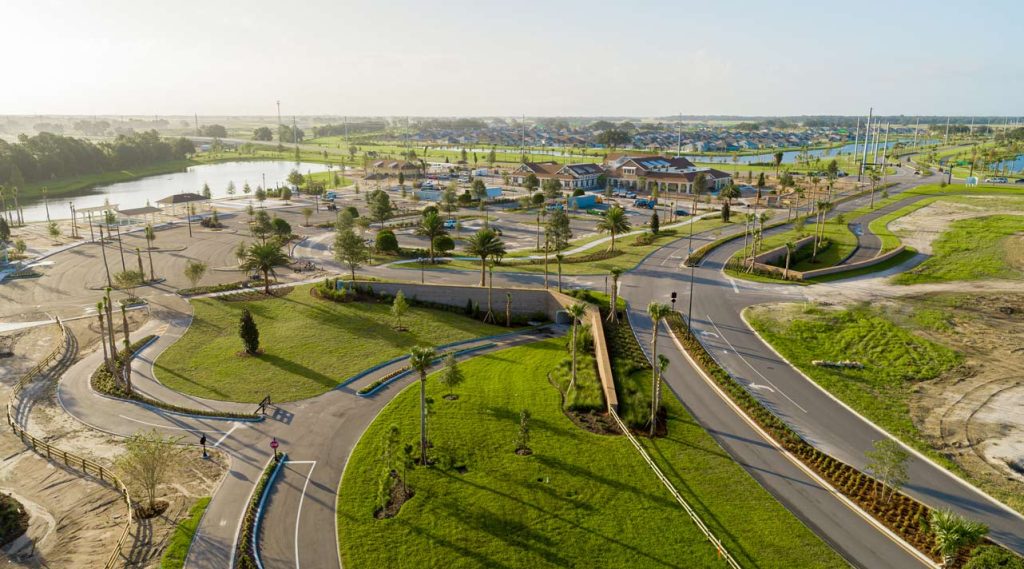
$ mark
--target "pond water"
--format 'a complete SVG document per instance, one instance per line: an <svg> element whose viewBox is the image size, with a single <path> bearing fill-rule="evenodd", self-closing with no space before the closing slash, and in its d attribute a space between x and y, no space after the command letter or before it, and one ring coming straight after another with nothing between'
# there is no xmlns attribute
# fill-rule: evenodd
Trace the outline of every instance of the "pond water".
<svg viewBox="0 0 1024 569"><path fill-rule="evenodd" d="M809 150L805 151L813 158L832 159L841 154L849 154L853 152L855 147L853 142L840 147ZM749 155L742 155L737 157L737 164L766 163L774 163L774 151L770 151L763 154ZM729 165L734 163L732 156L686 155L691 161L698 162ZM783 164L793 164L802 151L785 151L783 155ZM891 147L900 142L908 145L912 143L912 139L905 140L890 140L889 144L878 143L879 150ZM918 139L918 146L937 143L939 141ZM864 141L862 140L856 145L858 155L862 154L864 149ZM874 149L874 141L868 151L869 159Z"/></svg>
<svg viewBox="0 0 1024 569"><path fill-rule="evenodd" d="M255 192L256 186L274 187L284 183L292 169L298 169L302 174L327 171L326 164L271 160L230 162L192 166L183 171L146 177L135 180L93 187L82 191L79 195L50 198L46 207L40 197L22 205L26 221L46 220L46 210L48 205L50 219L67 219L71 217L69 202L74 203L76 208L102 206L106 200L122 209L142 207L173 194L185 192L200 193L204 183L208 184L214 198L227 196L227 187L230 181L236 185L236 195L243 195L242 188L247 181Z"/></svg>
<svg viewBox="0 0 1024 569"><path fill-rule="evenodd" d="M1014 158L1001 161L996 163L989 168L1004 175L1012 175L1024 172L1024 155L1019 155Z"/></svg>

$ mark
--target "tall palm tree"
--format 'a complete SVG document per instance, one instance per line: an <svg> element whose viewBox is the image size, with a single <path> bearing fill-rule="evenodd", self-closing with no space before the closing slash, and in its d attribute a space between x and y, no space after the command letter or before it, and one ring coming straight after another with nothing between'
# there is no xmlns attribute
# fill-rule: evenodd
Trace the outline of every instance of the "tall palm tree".
<svg viewBox="0 0 1024 569"><path fill-rule="evenodd" d="M962 550L978 543L989 532L989 528L984 524L969 520L949 510L933 510L931 514L930 525L936 544L935 551L941 554L944 567L949 567L954 563Z"/></svg>
<svg viewBox="0 0 1024 569"><path fill-rule="evenodd" d="M632 228L631 224L626 216L625 210L617 205L606 211L606 215L597 222L596 229L601 233L606 232L610 233L611 241L609 251L614 251L616 235L627 232Z"/></svg>
<svg viewBox="0 0 1024 569"><path fill-rule="evenodd" d="M414 346L410 353L410 368L418 372L420 380L420 429L421 463L424 465L428 464L428 448L427 427L426 418L427 414L425 390L426 386L427 371L431 366L435 357L435 351L432 347Z"/></svg>
<svg viewBox="0 0 1024 569"><path fill-rule="evenodd" d="M247 271L255 270L261 272L264 277L264 281L265 293L269 295L269 275L273 274L276 276L274 269L275 266L286 264L289 261L287 255L283 253L279 244L274 240L263 243L253 243L246 252L246 256L242 264L242 268Z"/></svg>
<svg viewBox="0 0 1024 569"><path fill-rule="evenodd" d="M151 272L151 280L155 281L155 272L153 267L152 252L152 244L156 237L155 232L151 224L147 224L144 230L144 234L147 244L147 250Z"/></svg>
<svg viewBox="0 0 1024 569"><path fill-rule="evenodd" d="M564 259L564 255L560 253L556 253L555 257L557 264L557 287L559 292L562 292L562 263Z"/></svg>
<svg viewBox="0 0 1024 569"><path fill-rule="evenodd" d="M660 380L657 349L657 340L660 322L671 313L671 309L668 305L652 302L648 305L647 312L653 323L651 344L652 360L656 363L652 367L652 394L650 428L650 436L654 436L656 431L657 417L657 412L660 407Z"/></svg>
<svg viewBox="0 0 1024 569"><path fill-rule="evenodd" d="M434 239L448 234L444 227L444 221L435 211L430 211L424 216L416 230L417 234L422 236L428 238L428 253L431 264L434 262Z"/></svg>
<svg viewBox="0 0 1024 569"><path fill-rule="evenodd" d="M486 285L486 264L488 257L497 257L504 256L506 252L505 245L493 230L489 229L481 229L468 239L466 247L466 251L471 255L479 257L481 261L481 287Z"/></svg>
<svg viewBox="0 0 1024 569"><path fill-rule="evenodd" d="M128 395L132 395L131 366L131 361L132 357L131 350L131 343L127 315L126 306L123 301L120 306L121 307L122 321L124 336L123 340L125 348L125 355L122 363L123 379L125 388Z"/></svg>
<svg viewBox="0 0 1024 569"><path fill-rule="evenodd" d="M747 251L748 241L748 236L752 236L752 228L756 219L756 215L752 213L747 213L744 217L745 224L744 239L744 244L743 248L744 254L744 259L746 259L748 255L748 249Z"/></svg>
<svg viewBox="0 0 1024 569"><path fill-rule="evenodd" d="M706 189L707 179L705 173L701 172L695 176L692 186L693 201L691 215L697 216L697 204L700 194Z"/></svg>
<svg viewBox="0 0 1024 569"><path fill-rule="evenodd" d="M102 300L96 305L99 322L99 331L101 343L103 348L104 362L106 365L108 370L112 375L114 372L111 360L108 355L108 351L104 323L105 306Z"/></svg>
<svg viewBox="0 0 1024 569"><path fill-rule="evenodd" d="M610 302L610 311L607 319L611 322L617 322L617 316L618 286L618 281L620 277L625 271L623 268L615 267L610 270L612 278L612 284Z"/></svg>
<svg viewBox="0 0 1024 569"><path fill-rule="evenodd" d="M578 324L582 319L586 311L586 305L581 302L577 302L565 308L567 312L572 319L571 348L571 374L570 383L565 394L567 399L573 388L577 377L577 332Z"/></svg>

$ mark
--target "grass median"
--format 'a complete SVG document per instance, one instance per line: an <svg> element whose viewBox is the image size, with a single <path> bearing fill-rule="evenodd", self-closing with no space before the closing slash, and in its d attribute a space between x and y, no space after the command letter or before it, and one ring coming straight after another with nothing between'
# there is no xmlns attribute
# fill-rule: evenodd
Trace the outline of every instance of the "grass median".
<svg viewBox="0 0 1024 569"><path fill-rule="evenodd" d="M417 442L419 387L408 388L383 410L355 448L341 484L337 507L340 550L345 567L437 566L440 558L446 568L588 566L613 567L714 567L722 560L624 437L600 435L579 429L560 409L560 395L548 381L547 373L558 367L566 355L564 339L558 338L475 358L461 365L467 381L455 391L460 397L452 402L441 397L447 392L432 375L428 380L433 467L411 467L404 476L414 494L392 518L376 519L379 482L385 470L380 460L389 429L398 427L401 445ZM768 494L695 423L679 402L669 396L670 437L653 441L648 447L668 476L744 567L815 568L847 566L834 552ZM521 409L532 413L528 457L514 453Z"/></svg>
<svg viewBox="0 0 1024 569"><path fill-rule="evenodd" d="M244 402L258 402L269 394L275 402L308 398L328 391L350 376L373 365L407 353L415 345L437 345L500 333L509 329L486 324L456 313L411 306L402 320L403 331L396 330L389 303L360 301L337 303L311 297L310 286L300 286L280 298L244 301L209 298L193 300L194 318L188 331L155 361L156 374L160 381L172 389L204 398ZM242 309L250 310L259 328L262 355L241 357L242 345L237 332Z"/></svg>

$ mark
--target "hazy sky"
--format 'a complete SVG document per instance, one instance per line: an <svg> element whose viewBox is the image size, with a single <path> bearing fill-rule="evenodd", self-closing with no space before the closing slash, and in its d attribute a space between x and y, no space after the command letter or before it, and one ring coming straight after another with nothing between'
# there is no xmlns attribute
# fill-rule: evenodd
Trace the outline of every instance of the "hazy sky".
<svg viewBox="0 0 1024 569"><path fill-rule="evenodd" d="M432 2L319 0L282 1L158 0L0 0L0 48L4 61L0 91L0 114L273 114L280 98L283 114L412 115L518 115L819 114L865 113L869 105L886 114L1024 115L1024 3L1019 0L964 2L913 0L877 1L681 1L441 0Z"/></svg>

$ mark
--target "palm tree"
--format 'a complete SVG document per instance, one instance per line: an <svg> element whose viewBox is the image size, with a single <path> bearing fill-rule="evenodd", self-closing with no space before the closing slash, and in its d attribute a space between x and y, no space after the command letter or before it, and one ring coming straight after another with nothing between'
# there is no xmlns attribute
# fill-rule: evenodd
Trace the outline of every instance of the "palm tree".
<svg viewBox="0 0 1024 569"><path fill-rule="evenodd" d="M752 213L747 213L744 217L745 224L744 241L743 252L744 250L744 257L746 260L748 251L747 250L748 235L752 236L752 228L756 219L756 215Z"/></svg>
<svg viewBox="0 0 1024 569"><path fill-rule="evenodd" d="M468 239L466 249L469 254L479 257L481 261L481 287L486 285L486 262L489 257L497 257L504 256L506 252L504 244L494 231L490 229L481 229Z"/></svg>
<svg viewBox="0 0 1024 569"><path fill-rule="evenodd" d="M935 551L941 554L944 567L949 567L954 563L962 550L978 543L988 533L989 529L985 524L969 520L949 510L933 510L931 514L930 525L936 544Z"/></svg>
<svg viewBox="0 0 1024 569"><path fill-rule="evenodd" d="M816 202L816 215L813 244L812 258L812 262L816 261L816 256L820 242L819 234L823 235L826 212L831 208L831 204L823 199Z"/></svg>
<svg viewBox="0 0 1024 569"><path fill-rule="evenodd" d="M420 427L421 433L420 441L421 451L421 464L425 465L428 464L428 446L426 416L427 416L426 399L425 391L426 387L427 371L431 366L435 357L435 351L432 347L416 346L411 349L409 362L410 368L418 372L420 380Z"/></svg>
<svg viewBox="0 0 1024 569"><path fill-rule="evenodd" d="M605 216L599 220L596 226L597 230L602 233L606 232L610 233L611 239L611 243L609 251L614 251L615 245L615 239L617 234L628 232L632 227L623 208L616 206L608 210Z"/></svg>
<svg viewBox="0 0 1024 569"><path fill-rule="evenodd" d="M792 242L785 242L786 252L786 257L784 275L784 279L788 278L788 273L792 256L795 250L795 244Z"/></svg>
<svg viewBox="0 0 1024 569"><path fill-rule="evenodd" d="M269 274L276 274L273 267L286 264L289 258L281 251L281 247L276 243L276 239L266 243L253 243L246 252L246 256L242 264L242 268L247 271L255 270L261 272L264 277L264 281L265 293L269 295Z"/></svg>
<svg viewBox="0 0 1024 569"><path fill-rule="evenodd" d="M420 225L416 230L417 234L428 238L428 253L431 264L434 262L434 239L447 234L447 232L444 227L444 222L440 216L434 211L430 211L422 219Z"/></svg>
<svg viewBox="0 0 1024 569"><path fill-rule="evenodd" d="M773 158L776 174L776 180L779 176L779 169L781 165L784 156L783 152L779 151L774 153Z"/></svg>
<svg viewBox="0 0 1024 569"><path fill-rule="evenodd" d="M155 272L153 267L152 252L152 244L156 237L155 232L151 224L146 224L144 231L144 235L147 242L147 250L151 272L151 280L155 281Z"/></svg>
<svg viewBox="0 0 1024 569"><path fill-rule="evenodd" d="M99 322L99 331L101 343L103 349L104 361L108 370L112 375L114 372L111 360L108 353L104 323L105 306L102 300L96 305Z"/></svg>
<svg viewBox="0 0 1024 569"><path fill-rule="evenodd" d="M577 330L578 324L582 319L586 311L586 305L581 302L576 302L565 309L572 319L571 348L571 374L570 383L566 392L566 397L568 401L569 394L574 386L577 375Z"/></svg>
<svg viewBox="0 0 1024 569"><path fill-rule="evenodd" d="M609 270L612 277L612 283L610 303L610 311L607 319L611 322L616 322L617 320L618 282L619 278L625 272L624 268L616 267Z"/></svg>
<svg viewBox="0 0 1024 569"><path fill-rule="evenodd" d="M697 214L697 204L700 194L706 189L707 179L705 173L701 172L695 176L692 186L693 201L691 215L696 216Z"/></svg>
<svg viewBox="0 0 1024 569"><path fill-rule="evenodd" d="M651 344L652 358L654 362L658 362L657 345L657 339L660 322L671 313L671 308L667 305L655 302L651 302L647 309L649 317L652 319L653 327ZM659 366L655 364L652 368L652 397L650 427L650 436L653 437L656 431L657 413L660 406L660 383Z"/></svg>

